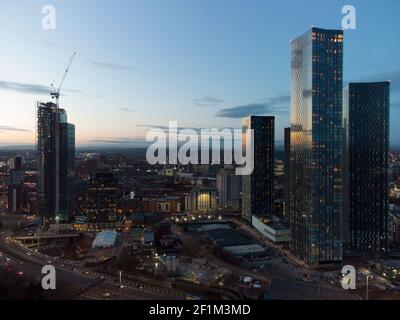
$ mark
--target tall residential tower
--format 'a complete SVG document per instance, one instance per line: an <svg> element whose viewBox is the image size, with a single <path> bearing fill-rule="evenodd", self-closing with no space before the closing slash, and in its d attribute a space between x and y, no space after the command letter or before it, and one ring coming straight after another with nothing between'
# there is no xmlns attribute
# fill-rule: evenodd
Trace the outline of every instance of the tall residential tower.
<svg viewBox="0 0 400 320"><path fill-rule="evenodd" d="M346 89L344 95L345 117L347 121L347 134L348 144L347 148L348 170L348 218L347 216L350 247L351 250L372 251L387 251L388 211L388 168L389 134L390 90L390 81L385 82L365 83L350 83Z"/></svg>
<svg viewBox="0 0 400 320"><path fill-rule="evenodd" d="M242 124L243 134L248 129L252 129L254 134L254 169L251 175L243 176L242 183L242 215L249 223L253 223L254 218L262 220L264 216L272 215L273 202L274 198L273 191L274 193L274 128L275 118L272 116L250 116L243 119Z"/></svg>
<svg viewBox="0 0 400 320"><path fill-rule="evenodd" d="M289 222L290 220L290 161L291 157L290 150L290 137L291 131L290 127L284 129L284 218L285 222Z"/></svg>
<svg viewBox="0 0 400 320"><path fill-rule="evenodd" d="M342 122L343 104L342 99L343 77L343 30L326 30L312 27L308 32L292 41L292 51L291 110L291 165L290 169L291 179L290 183L291 193L290 205L291 247L293 253L310 265L338 262L342 260L343 181L343 131Z"/></svg>
<svg viewBox="0 0 400 320"><path fill-rule="evenodd" d="M46 103L38 102L37 105L37 147L36 145L38 172L37 209L38 221L41 226L47 226L52 223L59 222L67 222L71 217L74 211L74 183L75 135L75 127L71 124L67 123L67 115L65 110L57 107L57 105L51 102Z"/></svg>

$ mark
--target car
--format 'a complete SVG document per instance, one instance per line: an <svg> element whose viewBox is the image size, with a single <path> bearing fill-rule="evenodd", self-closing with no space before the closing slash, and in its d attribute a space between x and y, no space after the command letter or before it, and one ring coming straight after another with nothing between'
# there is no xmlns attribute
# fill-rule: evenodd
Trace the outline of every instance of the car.
<svg viewBox="0 0 400 320"><path fill-rule="evenodd" d="M6 256L6 260L7 262L11 261L11 259L7 257Z"/></svg>
<svg viewBox="0 0 400 320"><path fill-rule="evenodd" d="M80 270L78 270L78 269L74 267L75 268L73 268L70 270L75 272Z"/></svg>
<svg viewBox="0 0 400 320"><path fill-rule="evenodd" d="M87 275L90 273L89 271L85 271L84 274Z"/></svg>
<svg viewBox="0 0 400 320"><path fill-rule="evenodd" d="M24 275L25 277L25 273L22 271L18 271L16 274L19 276L23 277Z"/></svg>
<svg viewBox="0 0 400 320"><path fill-rule="evenodd" d="M111 296L110 293L106 292L102 294L104 298L105 297L110 297Z"/></svg>
<svg viewBox="0 0 400 320"><path fill-rule="evenodd" d="M29 256L33 255L29 252L27 252L27 255Z"/></svg>

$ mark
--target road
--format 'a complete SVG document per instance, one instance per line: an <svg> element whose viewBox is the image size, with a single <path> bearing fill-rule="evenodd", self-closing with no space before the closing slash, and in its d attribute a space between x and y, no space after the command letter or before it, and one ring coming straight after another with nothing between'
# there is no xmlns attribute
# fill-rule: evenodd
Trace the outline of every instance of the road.
<svg viewBox="0 0 400 320"><path fill-rule="evenodd" d="M278 254L278 258L272 259L266 262L264 268L255 271L239 266L234 265L218 258L208 249L206 249L202 243L186 233L178 226L174 224L173 229L182 239L183 243L196 248L198 253L206 258L210 263L229 270L238 275L249 275L256 279L267 282L267 292L275 292L274 296L284 297L288 290L294 290L298 292L300 297L302 297L301 292L309 291L308 296L304 295L306 299L315 299L321 291L321 297L331 297L347 299L359 299L359 296L354 296L347 292L344 292L333 285L320 279L318 274L314 275L311 282L298 281L302 279L304 274L311 272L298 263L297 259L294 259L283 252L281 248L275 244L272 244L260 235L258 232L241 222L239 223L234 219L244 233L249 234L261 244L269 247ZM284 264L283 259L291 261Z"/></svg>
<svg viewBox="0 0 400 320"><path fill-rule="evenodd" d="M46 291L46 297L55 299L63 297L69 298L73 298L80 294L81 290L83 290L88 286L99 280L97 278L69 270L65 267L58 266L37 255L29 252L20 247L7 238L11 235L9 233L0 234L0 249L3 253L2 259L12 268L14 273L21 271L25 273L25 277L32 280L40 282L43 276L41 272L43 265L53 264L56 268L56 283L60 290L50 290Z"/></svg>
<svg viewBox="0 0 400 320"><path fill-rule="evenodd" d="M0 236L0 250L2 253L0 260L1 264L12 268L12 272L17 276L17 272L23 272L25 277L37 281L41 281L42 277L41 271L43 266L50 264L56 268L56 284L59 289L46 291L46 298L53 299L120 299L124 300L133 299L184 299L184 294L177 291L141 283L123 278L123 289L119 288L119 279L117 275L104 274L85 267L78 263L66 261L60 259L50 258L28 250L10 239L10 232L3 232Z"/></svg>

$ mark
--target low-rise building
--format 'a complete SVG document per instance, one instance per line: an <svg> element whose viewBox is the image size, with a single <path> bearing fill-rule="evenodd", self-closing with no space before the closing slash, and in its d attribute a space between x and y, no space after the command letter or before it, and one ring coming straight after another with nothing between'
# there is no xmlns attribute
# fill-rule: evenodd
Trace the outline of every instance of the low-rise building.
<svg viewBox="0 0 400 320"><path fill-rule="evenodd" d="M92 248L112 248L116 246L118 235L118 233L114 231L108 230L104 231L103 231L98 234L97 235L92 244Z"/></svg>
<svg viewBox="0 0 400 320"><path fill-rule="evenodd" d="M289 242L290 240L290 228L286 226L281 223L276 221L269 224L264 223L262 220L254 216L252 216L252 224L254 228L258 230L261 234L270 240L276 243Z"/></svg>
<svg viewBox="0 0 400 320"><path fill-rule="evenodd" d="M217 206L217 190L213 188L195 188L186 196L185 203L185 207L187 211L192 212L208 212L216 210Z"/></svg>

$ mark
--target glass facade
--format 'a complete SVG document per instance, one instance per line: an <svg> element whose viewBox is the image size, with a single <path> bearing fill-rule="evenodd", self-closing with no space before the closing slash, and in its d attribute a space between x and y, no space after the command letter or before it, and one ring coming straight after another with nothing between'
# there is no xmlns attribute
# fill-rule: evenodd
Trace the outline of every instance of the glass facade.
<svg viewBox="0 0 400 320"><path fill-rule="evenodd" d="M366 251L387 251L388 191L388 168L389 134L390 92L390 82L363 83L350 83L346 89L345 100L345 107L346 113L344 118L347 119L348 155L348 196L349 209L348 213L350 249Z"/></svg>
<svg viewBox="0 0 400 320"><path fill-rule="evenodd" d="M61 123L60 126L60 191L62 187L62 192L60 192L60 200L59 221L68 221L74 215L75 201L75 129L74 125L67 123Z"/></svg>
<svg viewBox="0 0 400 320"><path fill-rule="evenodd" d="M290 139L291 129L289 128L285 128L284 131L284 218L285 222L289 222L290 220Z"/></svg>
<svg viewBox="0 0 400 320"><path fill-rule="evenodd" d="M37 211L39 224L43 226L57 222L67 222L73 213L73 191L75 182L74 177L75 145L75 141L74 126L67 123L67 116L65 110L59 108L52 102L45 103L37 102L37 137L36 154L38 166L38 178Z"/></svg>
<svg viewBox="0 0 400 320"><path fill-rule="evenodd" d="M342 124L343 106L342 99L343 77L343 31L313 28L292 42L291 120L291 154L290 203L291 249L293 253L310 265L337 262L342 260L343 181L343 128Z"/></svg>
<svg viewBox="0 0 400 320"><path fill-rule="evenodd" d="M251 116L242 120L242 128L244 137L247 129L252 129L254 133L254 169L251 175L244 175L242 181L242 216L251 224L253 215L261 218L266 215L272 215L274 184L274 126L275 118L272 116Z"/></svg>

